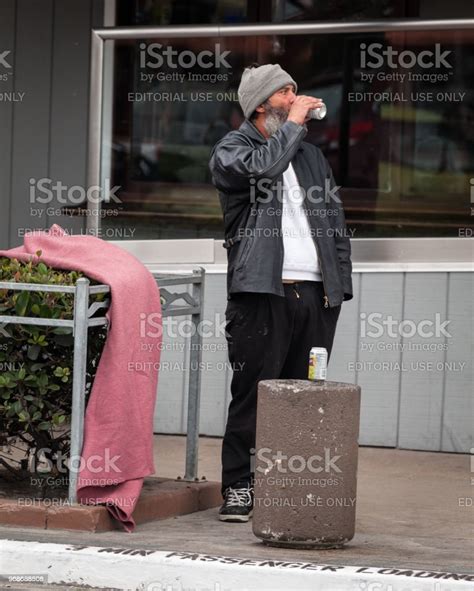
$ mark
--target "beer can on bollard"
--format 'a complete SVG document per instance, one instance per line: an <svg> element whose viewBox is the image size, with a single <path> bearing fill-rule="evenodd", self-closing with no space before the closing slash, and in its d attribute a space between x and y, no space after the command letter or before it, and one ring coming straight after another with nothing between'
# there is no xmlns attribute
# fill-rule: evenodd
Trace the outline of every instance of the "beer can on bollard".
<svg viewBox="0 0 474 591"><path fill-rule="evenodd" d="M320 347L313 347L310 351L309 361L308 380L325 380L327 376L327 362L328 358L327 349Z"/></svg>

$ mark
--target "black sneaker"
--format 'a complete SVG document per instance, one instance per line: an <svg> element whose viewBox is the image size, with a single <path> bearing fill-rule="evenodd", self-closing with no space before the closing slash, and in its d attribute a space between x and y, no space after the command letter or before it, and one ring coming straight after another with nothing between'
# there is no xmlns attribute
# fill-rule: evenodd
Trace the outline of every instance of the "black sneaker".
<svg viewBox="0 0 474 591"><path fill-rule="evenodd" d="M239 482L225 489L224 494L224 503L219 511L219 520L231 522L247 522L252 515L253 511L254 497L254 491L249 482Z"/></svg>

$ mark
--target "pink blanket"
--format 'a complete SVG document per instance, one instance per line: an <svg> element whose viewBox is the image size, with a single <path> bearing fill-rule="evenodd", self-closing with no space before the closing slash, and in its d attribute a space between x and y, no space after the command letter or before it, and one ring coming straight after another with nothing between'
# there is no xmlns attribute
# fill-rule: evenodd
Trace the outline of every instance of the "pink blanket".
<svg viewBox="0 0 474 591"><path fill-rule="evenodd" d="M51 229L43 232L34 232L25 236L23 246L5 251L0 251L0 255L25 261L30 259L38 250L42 251L41 260L52 267L67 270L79 270L86 275L111 287L111 305L107 313L110 325L108 336L97 370L86 412L81 466L78 485L78 498L80 502L93 504L106 503L111 514L122 523L126 531L131 532L135 526L132 514L137 502L145 476L154 473L153 450L153 418L156 395L161 343L161 331L155 327L161 325L161 310L159 290L152 275L134 256L107 242L92 236L68 235L56 224ZM153 330L147 329L146 322L151 316Z"/></svg>

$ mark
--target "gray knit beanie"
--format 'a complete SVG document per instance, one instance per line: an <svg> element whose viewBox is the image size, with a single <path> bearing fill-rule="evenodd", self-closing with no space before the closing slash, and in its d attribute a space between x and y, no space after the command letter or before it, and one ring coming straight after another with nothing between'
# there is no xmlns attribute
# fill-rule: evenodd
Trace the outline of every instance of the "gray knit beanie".
<svg viewBox="0 0 474 591"><path fill-rule="evenodd" d="M247 120L259 105L263 103L273 94L280 89L289 84L295 85L295 92L297 92L297 85L290 75L277 64L267 64L258 67L248 68L244 70L238 90L239 103Z"/></svg>

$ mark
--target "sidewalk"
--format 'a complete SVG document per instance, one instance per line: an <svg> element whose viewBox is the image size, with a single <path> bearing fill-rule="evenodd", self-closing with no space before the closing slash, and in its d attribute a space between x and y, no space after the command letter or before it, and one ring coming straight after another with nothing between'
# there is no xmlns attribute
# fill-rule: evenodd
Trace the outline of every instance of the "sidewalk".
<svg viewBox="0 0 474 591"><path fill-rule="evenodd" d="M217 508L138 526L133 535L118 531L98 533L0 527L0 539L43 542L84 546L107 547L202 554L231 557L256 561L272 560L334 565L425 571L439 571L462 574L474 574L474 526L472 500L474 489L471 485L470 456L466 455L395 450L382 448L361 448L359 458L356 536L343 550L297 550L267 547L252 534L251 524L228 524L217 521ZM174 478L183 474L185 437L156 436L155 444L157 476ZM209 480L219 480L221 439L201 438L199 457L199 477L205 476Z"/></svg>

